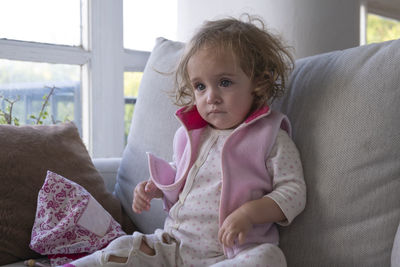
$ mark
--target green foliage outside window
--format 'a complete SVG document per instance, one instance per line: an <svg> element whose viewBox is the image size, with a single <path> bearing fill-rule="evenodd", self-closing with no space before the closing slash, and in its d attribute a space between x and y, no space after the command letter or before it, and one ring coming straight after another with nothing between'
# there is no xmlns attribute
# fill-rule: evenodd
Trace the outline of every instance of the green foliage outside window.
<svg viewBox="0 0 400 267"><path fill-rule="evenodd" d="M125 72L124 75L124 97L127 98L137 98L140 82L142 78L143 74L142 72ZM129 132L133 113L134 111L134 107L135 105L130 103L126 103L125 106L124 124L125 126L125 140L126 140Z"/></svg>
<svg viewBox="0 0 400 267"><path fill-rule="evenodd" d="M41 101L33 101L32 104L34 110L38 110L36 115L32 114L27 118L22 119L29 119L32 124L40 125L45 124L56 124L61 122L54 117L48 110L50 102L49 102L54 93L57 88L53 86L52 88L48 87L49 93L43 96ZM11 99L1 96L0 97L5 103L5 109L0 108L0 124L6 124L18 126L20 125L20 114L18 114L18 107L16 104L21 100L20 96L18 96L14 99ZM57 103L62 113L68 114L69 110L73 110L73 106L68 110L65 110L65 103ZM66 115L63 122L70 121L69 115ZM71 104L70 102L66 104Z"/></svg>
<svg viewBox="0 0 400 267"><path fill-rule="evenodd" d="M389 40L400 39L400 21L398 21L373 14L369 13L367 17L367 44L387 41Z"/></svg>
<svg viewBox="0 0 400 267"><path fill-rule="evenodd" d="M70 121L74 120L74 104L72 99L68 101L60 99L60 101L51 101L52 99L60 89L52 84L59 82L73 82L79 80L80 72L80 67L73 65L55 64L31 62L19 61L0 59L0 88L3 88L3 94L6 89L12 91L15 89L7 89L7 87L12 88L12 85L23 86L20 88L16 86L15 90L19 89L29 88L29 86L36 87L32 91L32 96L35 91L43 89L45 92L39 98L31 97L29 101L23 96L18 95L14 97L4 96L0 91L0 124L12 124L16 126L26 124L54 124L63 121ZM55 118L51 110L52 103L56 104L57 115ZM39 89L36 84L50 84ZM30 109L29 113L25 111L29 103Z"/></svg>

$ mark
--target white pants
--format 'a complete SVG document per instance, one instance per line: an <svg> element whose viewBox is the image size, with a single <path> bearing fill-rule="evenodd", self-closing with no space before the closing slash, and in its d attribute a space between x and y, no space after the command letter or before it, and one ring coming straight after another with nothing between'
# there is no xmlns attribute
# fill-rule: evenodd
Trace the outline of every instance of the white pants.
<svg viewBox="0 0 400 267"><path fill-rule="evenodd" d="M109 267L132 266L148 267L159 266L184 266L182 259L179 254L179 242L171 238L168 234L161 230L156 230L155 234L147 235L136 232L130 236L123 236L118 238L113 241L104 249L70 263L69 267L73 266L78 267L105 266ZM233 258L229 259L223 259L217 263L208 266L221 267L225 266L230 267L247 267L265 266L272 267L287 267L284 255L278 246L265 243L242 251ZM139 250L143 239L151 248L155 250L155 254L153 257ZM127 258L126 263L109 262L110 255Z"/></svg>

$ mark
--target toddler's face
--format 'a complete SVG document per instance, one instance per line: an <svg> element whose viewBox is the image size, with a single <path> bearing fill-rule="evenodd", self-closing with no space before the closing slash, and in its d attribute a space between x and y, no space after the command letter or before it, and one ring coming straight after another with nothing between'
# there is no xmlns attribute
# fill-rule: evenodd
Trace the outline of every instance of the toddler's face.
<svg viewBox="0 0 400 267"><path fill-rule="evenodd" d="M252 94L254 87L253 83L240 67L232 53L222 51L216 54L215 49L209 48L202 48L189 59L187 69L194 92L196 106L202 118L215 128L220 129L228 129L236 127L245 120L252 107L254 98Z"/></svg>

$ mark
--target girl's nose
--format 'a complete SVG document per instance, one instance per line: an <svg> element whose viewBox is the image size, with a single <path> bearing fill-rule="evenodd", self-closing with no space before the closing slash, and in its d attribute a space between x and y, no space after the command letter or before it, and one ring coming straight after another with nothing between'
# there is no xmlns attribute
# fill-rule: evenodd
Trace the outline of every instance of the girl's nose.
<svg viewBox="0 0 400 267"><path fill-rule="evenodd" d="M218 104L222 102L221 99L221 97L217 89L211 88L212 89L208 90L207 99L207 104Z"/></svg>

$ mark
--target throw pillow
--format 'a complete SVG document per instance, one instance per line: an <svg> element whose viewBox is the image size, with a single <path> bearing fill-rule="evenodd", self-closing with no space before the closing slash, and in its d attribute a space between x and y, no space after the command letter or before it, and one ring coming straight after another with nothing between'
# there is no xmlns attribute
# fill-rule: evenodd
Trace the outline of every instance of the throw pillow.
<svg viewBox="0 0 400 267"><path fill-rule="evenodd" d="M20 126L0 125L0 205L1 209L0 218L0 265L41 256L29 248L32 228L34 222L38 193L45 179L48 170L55 172L76 182L85 188L117 221L121 223L121 209L119 201L111 194L107 192L102 178L93 165L90 157L80 137L77 129L73 123L65 123L51 126Z"/></svg>
<svg viewBox="0 0 400 267"><path fill-rule="evenodd" d="M174 87L174 82L173 75L167 75L174 71L176 67L184 48L184 44L167 40L163 38L159 38L152 52L145 68L142 80L139 89L138 99L135 107L135 111L132 120L132 124L128 139L128 143L124 151L123 156L117 177L117 182L115 188L115 193L120 200L125 210L138 228L145 233L152 233L155 228L162 227L166 214L163 210L161 201L157 200L153 201L151 210L143 213L139 215L134 213L131 208L132 200L132 192L138 182L149 179L149 175L146 152L151 152L165 159L172 159L172 142L174 134L178 126L178 122L173 115L177 107L172 104L172 99L168 98L168 94Z"/></svg>
<svg viewBox="0 0 400 267"><path fill-rule="evenodd" d="M118 237L127 234L122 231L121 227L103 207L99 204L97 200L81 186L58 174L48 171L45 181L39 192L37 206L35 221L33 227L30 247L35 251L43 255L48 255L52 266L57 266L65 264L94 252L106 246L113 240Z"/></svg>

